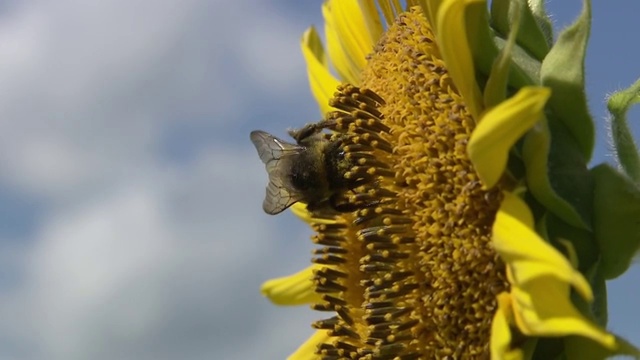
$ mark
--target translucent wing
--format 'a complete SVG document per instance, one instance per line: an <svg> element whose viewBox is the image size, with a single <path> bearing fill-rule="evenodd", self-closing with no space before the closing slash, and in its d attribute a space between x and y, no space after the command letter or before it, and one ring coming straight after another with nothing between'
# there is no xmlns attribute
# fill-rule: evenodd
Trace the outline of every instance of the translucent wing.
<svg viewBox="0 0 640 360"><path fill-rule="evenodd" d="M288 143L270 134L263 131L253 131L250 135L251 140L256 148L260 158L265 165L269 178L269 182L266 189L266 195L263 204L263 210L267 213L273 215L281 212L296 202L301 200L302 196L294 190L290 188L284 180L288 174L289 170L287 161L281 162L286 156L294 156L305 148Z"/></svg>
<svg viewBox="0 0 640 360"><path fill-rule="evenodd" d="M296 202L301 200L302 196L294 191L290 191L287 187L280 183L280 178L270 176L270 180L266 189L266 195L263 204L263 209L267 214L274 215L283 211Z"/></svg>
<svg viewBox="0 0 640 360"><path fill-rule="evenodd" d="M294 155L304 149L303 147L288 143L270 134L263 131L256 130L251 132L250 137L258 152L260 158L265 165L268 172L270 173L277 165L279 161L284 157Z"/></svg>

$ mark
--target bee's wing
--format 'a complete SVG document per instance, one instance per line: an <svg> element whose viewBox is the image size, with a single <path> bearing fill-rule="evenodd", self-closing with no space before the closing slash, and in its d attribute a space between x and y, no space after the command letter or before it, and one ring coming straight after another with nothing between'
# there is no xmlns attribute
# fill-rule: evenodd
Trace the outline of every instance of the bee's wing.
<svg viewBox="0 0 640 360"><path fill-rule="evenodd" d="M302 200L302 196L295 191L291 191L281 183L279 178L271 177L266 189L266 195L263 204L263 209L267 214L274 215L283 211L298 201Z"/></svg>
<svg viewBox="0 0 640 360"><path fill-rule="evenodd" d="M267 213L273 215L281 212L296 202L302 199L302 196L294 190L287 186L283 179L285 179L289 170L277 165L284 157L294 155L300 152L303 148L293 144L288 143L274 136L263 131L252 131L250 135L251 140L256 148L260 158L265 165L267 171L269 176L269 182L266 189L266 195L263 204L263 210Z"/></svg>
<svg viewBox="0 0 640 360"><path fill-rule="evenodd" d="M298 153L303 147L288 143L270 134L263 131L256 130L251 132L250 136L251 140L256 148L260 158L265 165L268 172L270 173L276 166L279 160L288 155Z"/></svg>

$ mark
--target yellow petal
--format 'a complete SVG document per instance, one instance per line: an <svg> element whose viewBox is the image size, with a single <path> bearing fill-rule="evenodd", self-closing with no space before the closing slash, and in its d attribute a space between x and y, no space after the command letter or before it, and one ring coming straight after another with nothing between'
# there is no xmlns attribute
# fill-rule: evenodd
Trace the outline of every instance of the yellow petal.
<svg viewBox="0 0 640 360"><path fill-rule="evenodd" d="M437 33L437 17L438 11L443 1L444 0L418 0L418 2L432 27L435 33Z"/></svg>
<svg viewBox="0 0 640 360"><path fill-rule="evenodd" d="M318 346L319 345L325 342L329 339L328 330L318 330L306 341L292 354L286 360L313 360L320 359L320 356L314 354Z"/></svg>
<svg viewBox="0 0 640 360"><path fill-rule="evenodd" d="M616 347L615 337L607 333L581 315L570 301L570 284L589 302L593 299L591 288L583 276L573 268L570 262L550 245L537 235L533 229L533 217L525 202L512 193L504 193L504 198L495 220L493 230L493 242L495 248L507 265L507 274L512 286L511 295L514 317L519 329L526 335L535 336L558 336L577 335L587 337L611 349Z"/></svg>
<svg viewBox="0 0 640 360"><path fill-rule="evenodd" d="M340 36L337 32L333 17L331 15L330 11L326 9L327 5L326 3L323 7L323 13L325 17L325 34L330 61L334 68L337 72L340 79L345 82L351 83L356 85L360 83L360 68L349 55L341 42Z"/></svg>
<svg viewBox="0 0 640 360"><path fill-rule="evenodd" d="M280 305L299 305L313 303L321 301L320 297L314 292L314 286L312 281L313 275L313 270L318 268L319 265L312 265L292 275L269 280L264 283L261 288L261 293L274 303Z"/></svg>
<svg viewBox="0 0 640 360"><path fill-rule="evenodd" d="M550 89L542 87L526 87L519 90L517 94L503 102L486 113L473 132L469 141L467 150L477 172L486 187L490 188L499 180L505 169L510 149L520 137L536 123L542 116L545 104L550 95Z"/></svg>
<svg viewBox="0 0 640 360"><path fill-rule="evenodd" d="M360 0L359 3L364 15L364 18L367 24L367 29L368 29L370 38L376 43L384 31L378 9L374 0Z"/></svg>
<svg viewBox="0 0 640 360"><path fill-rule="evenodd" d="M447 66L447 70L458 90L465 100L465 102L474 119L478 120L483 110L483 103L482 94L476 81L474 64L466 32L465 10L467 6L476 2L485 2L482 0L445 0L438 6L439 1L428 6L432 9L437 8L436 36L437 42L440 48L442 57Z"/></svg>
<svg viewBox="0 0 640 360"><path fill-rule="evenodd" d="M303 55L307 64L307 71L310 83L311 90L319 105L323 114L333 110L329 105L329 100L332 96L340 82L330 73L325 52L320 39L315 29L311 26L303 35L301 44Z"/></svg>
<svg viewBox="0 0 640 360"><path fill-rule="evenodd" d="M379 1L380 12L381 12L386 22L387 28L392 24L394 19L395 19L393 12L393 10L389 1L386 1L382 0L384 1Z"/></svg>
<svg viewBox="0 0 640 360"><path fill-rule="evenodd" d="M290 208L293 214L297 216L310 225L311 222L318 224L333 224L337 221L330 219L314 218L311 213L307 209L307 205L303 203L298 202L291 206Z"/></svg>
<svg viewBox="0 0 640 360"><path fill-rule="evenodd" d="M540 277L552 277L558 280L573 285L578 292L588 301L593 300L593 293L588 283L579 271L574 269L569 261L554 248L537 235L533 229L533 217L525 202L515 195L505 192L503 201L494 222L493 231L493 241L494 247L511 271L514 286L519 286Z"/></svg>
<svg viewBox="0 0 640 360"><path fill-rule="evenodd" d="M335 68L344 81L357 85L360 83L360 74L367 61L366 56L373 51L374 40L371 37L364 18L363 11L360 7L357 0L331 0L324 3L322 10L325 21L325 32L330 59Z"/></svg>
<svg viewBox="0 0 640 360"><path fill-rule="evenodd" d="M512 349L511 343L512 339L511 333L510 322L513 317L513 313L510 296L508 293L503 292L497 296L498 308L492 321L490 351L492 360L499 360L503 359L508 360L519 360L523 359L523 352L518 348Z"/></svg>
<svg viewBox="0 0 640 360"><path fill-rule="evenodd" d="M513 301L514 315L518 327L525 335L536 336L559 336L577 335L591 339L610 349L617 348L615 337L597 326L580 314L570 301L570 292L568 284L553 276L545 276L530 280L524 284L512 287L511 292Z"/></svg>

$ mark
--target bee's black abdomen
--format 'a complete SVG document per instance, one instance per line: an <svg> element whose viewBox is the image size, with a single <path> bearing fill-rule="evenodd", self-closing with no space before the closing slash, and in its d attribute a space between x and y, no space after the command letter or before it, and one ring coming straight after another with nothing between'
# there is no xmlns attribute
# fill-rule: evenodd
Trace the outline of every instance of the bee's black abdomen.
<svg viewBox="0 0 640 360"><path fill-rule="evenodd" d="M316 192L321 191L326 187L325 185L324 174L321 167L317 165L318 159L314 158L313 154L309 153L300 154L299 159L291 164L291 169L289 177L290 183L295 189L303 193L312 191ZM306 193L306 195L311 195L310 193Z"/></svg>

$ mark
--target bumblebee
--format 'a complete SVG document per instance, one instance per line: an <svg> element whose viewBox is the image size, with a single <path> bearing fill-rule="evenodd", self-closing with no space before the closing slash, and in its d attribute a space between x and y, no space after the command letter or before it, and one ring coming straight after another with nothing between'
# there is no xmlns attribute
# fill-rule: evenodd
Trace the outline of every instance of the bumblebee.
<svg viewBox="0 0 640 360"><path fill-rule="evenodd" d="M295 140L296 144L289 143L266 132L257 130L251 132L250 137L263 163L265 164L269 179L263 204L263 209L267 214L276 215L299 201L307 204L307 208L312 211L321 208L335 204L336 199L341 191L347 190L356 185L354 181L346 179L344 175L351 167L351 162L346 158L343 146L343 139L338 135L330 136L322 132L324 127L322 123L312 123L298 130L290 130L289 135Z"/></svg>

